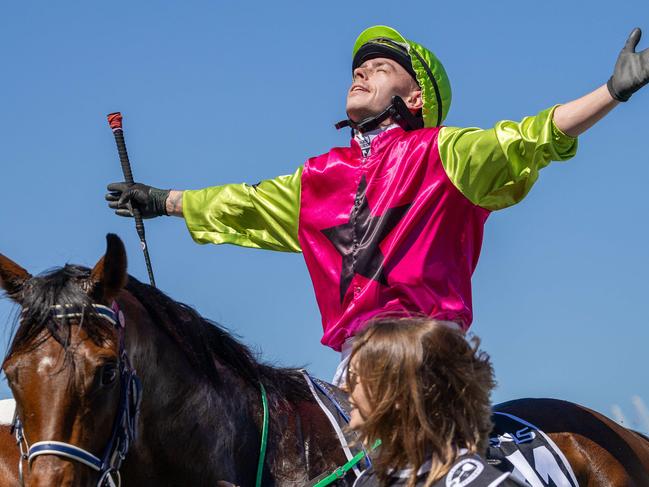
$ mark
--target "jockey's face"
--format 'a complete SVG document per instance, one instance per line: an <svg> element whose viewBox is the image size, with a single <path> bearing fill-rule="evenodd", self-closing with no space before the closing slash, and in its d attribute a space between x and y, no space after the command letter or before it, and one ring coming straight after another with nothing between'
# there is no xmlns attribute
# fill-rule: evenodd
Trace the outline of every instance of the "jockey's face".
<svg viewBox="0 0 649 487"><path fill-rule="evenodd" d="M415 112L422 107L421 89L407 71L399 63L387 58L375 58L367 61L353 71L353 82L348 92L346 106L346 111L349 119L358 122L381 113L390 103L393 96L397 95L401 97L411 111ZM391 123L389 119L382 125Z"/></svg>
<svg viewBox="0 0 649 487"><path fill-rule="evenodd" d="M349 398L353 409L352 409L350 417L349 427L353 429L357 429L364 423L367 416L371 411L371 407L368 400L359 377L355 371L354 362L353 360L349 370L349 375L347 381L350 395Z"/></svg>

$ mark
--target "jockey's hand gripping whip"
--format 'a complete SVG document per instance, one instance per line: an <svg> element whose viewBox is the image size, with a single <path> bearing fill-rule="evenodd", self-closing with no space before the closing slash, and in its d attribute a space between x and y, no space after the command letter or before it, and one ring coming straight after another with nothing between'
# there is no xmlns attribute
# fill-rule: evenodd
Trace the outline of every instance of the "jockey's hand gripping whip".
<svg viewBox="0 0 649 487"><path fill-rule="evenodd" d="M134 181L123 134L122 123L122 116L120 112L117 112L107 115L108 121L114 135L122 169L125 181L130 184L134 184ZM145 229L139 209L133 206L132 210L135 221L135 227L141 243L150 282L153 287L156 287L155 281L145 236Z"/></svg>

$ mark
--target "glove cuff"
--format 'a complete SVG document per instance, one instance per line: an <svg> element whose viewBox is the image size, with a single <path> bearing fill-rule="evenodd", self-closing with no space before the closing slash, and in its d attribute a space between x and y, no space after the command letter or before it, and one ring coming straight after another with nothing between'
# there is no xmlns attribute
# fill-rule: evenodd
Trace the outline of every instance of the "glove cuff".
<svg viewBox="0 0 649 487"><path fill-rule="evenodd" d="M620 102L626 102L630 99L631 95L632 94L626 95L626 96L619 93L615 90L613 83L613 76L610 77L607 83L607 87L610 94L614 99Z"/></svg>
<svg viewBox="0 0 649 487"><path fill-rule="evenodd" d="M151 208L153 213L159 216L168 216L166 209L166 201L169 195L170 190L162 190L154 188L151 188L150 192Z"/></svg>

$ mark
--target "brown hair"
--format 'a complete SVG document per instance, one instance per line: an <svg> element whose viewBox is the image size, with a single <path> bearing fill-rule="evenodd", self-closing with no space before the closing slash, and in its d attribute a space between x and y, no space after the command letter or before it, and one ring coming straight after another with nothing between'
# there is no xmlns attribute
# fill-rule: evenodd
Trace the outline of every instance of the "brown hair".
<svg viewBox="0 0 649 487"><path fill-rule="evenodd" d="M361 382L371 410L358 431L364 444L372 444L379 438L382 442L373 465L382 481L386 481L390 470L411 467L412 474L408 482L409 487L415 485L417 469L429 459L433 462L425 486L430 485L444 475L458 456L459 449L465 448L472 453L485 453L491 425L490 393L495 385L491 363L488 354L478 350L479 342L477 338L467 341L462 333L430 319L408 318L404 319L382 319L373 322L357 335L348 370L348 386L351 392L357 377Z"/></svg>

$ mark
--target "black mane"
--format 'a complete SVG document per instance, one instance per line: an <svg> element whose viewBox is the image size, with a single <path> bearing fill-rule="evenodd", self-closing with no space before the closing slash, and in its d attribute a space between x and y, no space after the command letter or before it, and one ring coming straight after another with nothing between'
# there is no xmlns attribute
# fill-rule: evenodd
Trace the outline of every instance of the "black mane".
<svg viewBox="0 0 649 487"><path fill-rule="evenodd" d="M220 383L217 363L225 365L256 388L261 381L269 392L277 392L289 399L303 399L310 398L310 392L300 371L296 369L275 367L260 363L250 349L232 336L227 330L217 323L202 317L198 312L188 305L174 301L158 289L142 283L130 275L126 290L142 304L156 324L162 328L180 348L193 366L216 385Z"/></svg>
<svg viewBox="0 0 649 487"><path fill-rule="evenodd" d="M227 367L256 388L262 382L270 394L277 393L289 400L305 399L311 397L308 388L299 370L273 367L259 362L251 350L236 339L220 325L202 317L190 306L174 301L158 289L142 283L130 275L125 290L134 296L148 312L153 322L165 332L181 350L196 370L215 385L220 383L217 364ZM100 341L107 337L109 324L104 320L86 319L94 313L92 299L88 292L90 288L90 270L86 267L68 264L31 279L24 288L20 299L23 309L16 332L5 359L16 352L37 347L48 335L35 340L45 329L66 348L68 343L69 325L66 320L51 320L51 310L54 305L71 306L84 309L84 327L91 338Z"/></svg>

